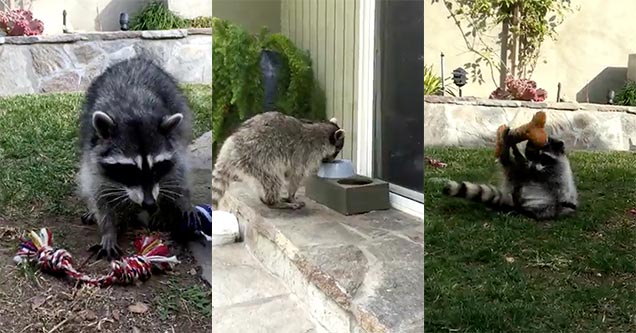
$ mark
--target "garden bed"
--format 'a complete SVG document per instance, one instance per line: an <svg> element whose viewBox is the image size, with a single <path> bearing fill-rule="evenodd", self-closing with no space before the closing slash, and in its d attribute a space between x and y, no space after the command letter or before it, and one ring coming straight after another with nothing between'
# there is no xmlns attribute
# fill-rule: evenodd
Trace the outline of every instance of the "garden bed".
<svg viewBox="0 0 636 333"><path fill-rule="evenodd" d="M212 28L207 28L147 31L122 31L78 33L55 35L0 37L0 77L12 79L0 81L0 96L5 96L32 93L82 91L90 84L91 80L105 70L112 63L139 55L147 55L155 60L178 80L183 83L204 84L211 83L212 73Z"/></svg>
<svg viewBox="0 0 636 333"><path fill-rule="evenodd" d="M548 133L564 140L570 149L597 150L633 150L636 143L636 107L579 103L531 102L507 100L481 99L470 97L459 98L439 96L425 96L424 121L425 146L493 147L496 130L502 123L514 127L528 122L536 112L542 110L547 112L547 122L546 129Z"/></svg>

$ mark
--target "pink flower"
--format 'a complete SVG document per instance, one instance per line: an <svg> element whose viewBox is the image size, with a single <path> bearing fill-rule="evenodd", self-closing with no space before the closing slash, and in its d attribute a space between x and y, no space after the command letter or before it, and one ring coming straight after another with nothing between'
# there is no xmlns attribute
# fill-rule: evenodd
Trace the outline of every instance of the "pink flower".
<svg viewBox="0 0 636 333"><path fill-rule="evenodd" d="M34 19L32 14L30 11L22 9L15 9L10 11L0 12L0 28L9 36L23 36L40 35L43 31L43 22L37 19Z"/></svg>

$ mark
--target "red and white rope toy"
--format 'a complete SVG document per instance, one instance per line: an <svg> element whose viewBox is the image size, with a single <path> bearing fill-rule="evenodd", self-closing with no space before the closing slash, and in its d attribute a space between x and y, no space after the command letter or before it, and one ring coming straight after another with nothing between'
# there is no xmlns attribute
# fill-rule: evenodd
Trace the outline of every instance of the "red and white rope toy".
<svg viewBox="0 0 636 333"><path fill-rule="evenodd" d="M110 286L115 284L126 285L134 283L136 280L145 281L149 279L153 268L163 271L171 270L175 264L180 263L175 256L168 257L169 252L167 247L159 238L152 236L141 236L135 240L134 244L137 254L117 260L111 262L111 272L106 275L95 277L80 272L73 267L74 262L70 253L63 249L56 249L52 247L52 234L50 230L42 227L39 234L32 230L26 237L22 239L14 261L18 264L25 262L35 263L42 271L50 273L62 273L81 283L102 287Z"/></svg>

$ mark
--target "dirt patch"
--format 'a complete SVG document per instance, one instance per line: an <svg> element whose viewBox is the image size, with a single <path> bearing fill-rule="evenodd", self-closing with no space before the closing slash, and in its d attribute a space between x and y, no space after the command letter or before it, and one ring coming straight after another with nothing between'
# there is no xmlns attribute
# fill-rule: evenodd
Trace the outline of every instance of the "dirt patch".
<svg viewBox="0 0 636 333"><path fill-rule="evenodd" d="M19 242L18 238L21 232L44 227L50 228L54 234L53 245L67 249L73 256L77 267L90 255L86 249L98 240L97 226L82 226L78 215L73 217L58 216L32 221L2 220L0 231L0 331L6 332L211 332L211 288L200 277L199 268L188 250L166 241L173 253L182 262L170 273L152 276L150 280L135 286L116 286L102 289L85 286L79 287L69 280L45 274L25 266L19 267L12 260ZM81 270L93 274L106 274L109 270L108 263L91 259ZM120 241L120 245L127 255L134 254L133 239L141 230L130 230Z"/></svg>

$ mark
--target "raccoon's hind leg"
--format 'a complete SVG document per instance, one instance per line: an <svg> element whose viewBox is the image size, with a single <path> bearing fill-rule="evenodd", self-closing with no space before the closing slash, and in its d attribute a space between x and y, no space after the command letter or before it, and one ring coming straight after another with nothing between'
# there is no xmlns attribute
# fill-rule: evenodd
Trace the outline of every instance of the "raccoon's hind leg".
<svg viewBox="0 0 636 333"><path fill-rule="evenodd" d="M282 198L285 203L295 204L299 206L297 209L305 206L305 203L296 199L295 195L305 175L298 175L294 173L289 172L286 174L288 183L287 186L287 192L288 194L286 198Z"/></svg>
<svg viewBox="0 0 636 333"><path fill-rule="evenodd" d="M532 219L539 221L545 221L555 219L557 216L557 207L554 205L547 205L543 206L526 208L523 207L519 209L520 213Z"/></svg>
<svg viewBox="0 0 636 333"><path fill-rule="evenodd" d="M261 194L260 199L262 203L273 209L301 209L304 205L297 202L287 202L281 199L282 178L281 180L277 175L261 170L263 168L251 168L251 175L261 184Z"/></svg>

